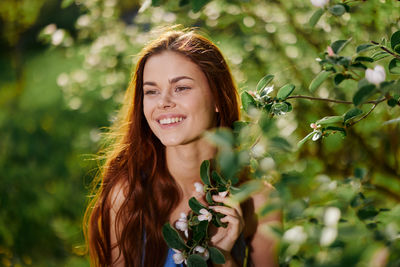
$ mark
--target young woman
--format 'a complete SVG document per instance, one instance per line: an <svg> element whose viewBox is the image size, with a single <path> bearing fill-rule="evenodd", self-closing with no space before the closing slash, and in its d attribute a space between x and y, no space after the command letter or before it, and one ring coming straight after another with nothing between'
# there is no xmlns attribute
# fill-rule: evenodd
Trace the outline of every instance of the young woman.
<svg viewBox="0 0 400 267"><path fill-rule="evenodd" d="M201 182L199 169L203 160L214 158L217 151L203 136L204 132L215 127L231 127L234 121L239 120L239 107L237 93L230 71L219 49L207 39L191 31L169 30L145 47L142 51L132 80L128 88L120 118L114 126L112 148L106 156L106 160L100 177L100 185L92 202L87 209L88 226L87 237L93 266L176 266L173 262L173 251L167 247L161 232L162 227L167 221L174 225L178 221L182 212L189 213L188 200L194 196L201 201L203 196L195 191L194 182ZM212 245L220 249L226 257L226 263L222 266L242 266L246 261L248 266L277 266L276 240L261 232L261 224L279 220L279 215L273 215L258 221L255 211L266 202L269 188L240 205L214 207L215 211L227 215L220 221L229 223L227 228L210 229ZM225 197L214 196L214 201L226 203Z"/></svg>

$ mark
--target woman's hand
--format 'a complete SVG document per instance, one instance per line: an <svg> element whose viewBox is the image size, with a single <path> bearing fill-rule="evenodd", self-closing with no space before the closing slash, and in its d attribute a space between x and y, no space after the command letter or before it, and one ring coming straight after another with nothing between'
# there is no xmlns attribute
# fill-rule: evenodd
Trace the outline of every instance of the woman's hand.
<svg viewBox="0 0 400 267"><path fill-rule="evenodd" d="M227 253L230 257L230 253L235 243L242 231L244 227L244 222L242 210L239 203L233 201L228 197L222 197L218 195L214 195L213 198L214 201L223 203L227 206L210 206L209 208L213 210L227 216L221 218L221 222L228 223L226 228L220 227L219 226L215 234L211 232L211 244L216 247L222 250L226 255Z"/></svg>

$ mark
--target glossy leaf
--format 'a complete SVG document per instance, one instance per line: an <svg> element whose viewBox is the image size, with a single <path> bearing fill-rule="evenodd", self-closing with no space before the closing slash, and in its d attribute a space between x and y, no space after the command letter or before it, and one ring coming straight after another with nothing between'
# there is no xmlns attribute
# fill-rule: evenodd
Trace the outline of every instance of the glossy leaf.
<svg viewBox="0 0 400 267"><path fill-rule="evenodd" d="M389 66L389 72L393 74L400 74L400 60L396 58L394 58L390 61Z"/></svg>
<svg viewBox="0 0 400 267"><path fill-rule="evenodd" d="M352 39L347 39L349 40L338 40L332 43L331 46L331 47L335 54L339 54L344 48L351 40Z"/></svg>
<svg viewBox="0 0 400 267"><path fill-rule="evenodd" d="M345 123L350 120L362 114L364 112L361 109L357 108L353 108L351 109L344 114L344 121Z"/></svg>
<svg viewBox="0 0 400 267"><path fill-rule="evenodd" d="M376 87L372 84L367 84L359 89L356 93L353 98L353 103L357 106L365 102L374 92Z"/></svg>
<svg viewBox="0 0 400 267"><path fill-rule="evenodd" d="M389 56L389 54L387 52L383 51L378 51L371 56L374 60L375 61L379 61L379 60Z"/></svg>
<svg viewBox="0 0 400 267"><path fill-rule="evenodd" d="M213 181L215 181L217 184L222 185L226 185L227 182L215 171L213 169L212 173L212 177Z"/></svg>
<svg viewBox="0 0 400 267"><path fill-rule="evenodd" d="M216 248L214 247L210 247L208 248L210 255L211 261L215 264L223 264L225 263L225 259L224 255Z"/></svg>
<svg viewBox="0 0 400 267"><path fill-rule="evenodd" d="M328 78L331 73L332 72L322 71L312 80L312 81L309 87L309 89L311 92L315 92L326 79Z"/></svg>
<svg viewBox="0 0 400 267"><path fill-rule="evenodd" d="M345 7L342 5L336 5L332 6L328 9L330 13L336 16L340 16L344 14L346 11Z"/></svg>
<svg viewBox="0 0 400 267"><path fill-rule="evenodd" d="M206 185L211 185L210 180L209 174L210 168L210 161L208 160L204 160L201 165L200 168L200 175L202 182Z"/></svg>
<svg viewBox="0 0 400 267"><path fill-rule="evenodd" d="M317 121L316 124L323 125L325 124L340 123L338 122L342 123L343 121L343 117L341 116L329 116L325 117Z"/></svg>
<svg viewBox="0 0 400 267"><path fill-rule="evenodd" d="M162 233L165 240L168 246L175 249L182 251L186 249L186 247L185 243L176 230L168 223L166 223L162 228Z"/></svg>
<svg viewBox="0 0 400 267"><path fill-rule="evenodd" d="M363 44L358 46L357 45L356 52L358 53L370 50L372 48L376 46L372 44Z"/></svg>
<svg viewBox="0 0 400 267"><path fill-rule="evenodd" d="M243 108L247 113L249 109L249 107L256 107L256 102L252 96L247 92L243 92L241 95L241 100Z"/></svg>
<svg viewBox="0 0 400 267"><path fill-rule="evenodd" d="M204 208L207 208L201 204L195 197L193 197L189 199L189 205L192 210L197 214L200 214L200 210Z"/></svg>
<svg viewBox="0 0 400 267"><path fill-rule="evenodd" d="M310 18L309 21L309 25L310 27L314 27L318 22L322 15L324 14L325 10L321 8L319 9L317 9Z"/></svg>
<svg viewBox="0 0 400 267"><path fill-rule="evenodd" d="M342 81L346 79L346 76L341 73L339 73L335 75L334 80L335 85L339 85Z"/></svg>
<svg viewBox="0 0 400 267"><path fill-rule="evenodd" d="M359 56L360 57L356 57L354 61L357 62L374 62L374 59L369 57Z"/></svg>
<svg viewBox="0 0 400 267"><path fill-rule="evenodd" d="M199 12L210 0L191 0L192 10L195 13Z"/></svg>
<svg viewBox="0 0 400 267"><path fill-rule="evenodd" d="M200 255L197 254L193 254L188 257L187 262L188 267L207 267L207 263L206 262Z"/></svg>
<svg viewBox="0 0 400 267"><path fill-rule="evenodd" d="M277 98L280 100L284 100L292 93L295 88L295 86L291 84L287 84L280 88L277 94Z"/></svg>
<svg viewBox="0 0 400 267"><path fill-rule="evenodd" d="M256 91L260 93L273 79L274 77L274 75L267 75L263 77L258 83L256 87Z"/></svg>
<svg viewBox="0 0 400 267"><path fill-rule="evenodd" d="M391 38L390 39L391 46L394 51L395 49L395 47L400 44L400 30L392 34Z"/></svg>

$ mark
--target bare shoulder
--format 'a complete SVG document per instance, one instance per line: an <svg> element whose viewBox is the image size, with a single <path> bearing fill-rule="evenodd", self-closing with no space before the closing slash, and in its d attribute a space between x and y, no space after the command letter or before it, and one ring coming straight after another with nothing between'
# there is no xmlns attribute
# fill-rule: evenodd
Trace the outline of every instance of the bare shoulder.
<svg viewBox="0 0 400 267"><path fill-rule="evenodd" d="M126 193L127 182L123 180L121 180L121 181L115 184L110 193L110 197L109 198L111 210L109 211L112 213L117 213L126 199Z"/></svg>

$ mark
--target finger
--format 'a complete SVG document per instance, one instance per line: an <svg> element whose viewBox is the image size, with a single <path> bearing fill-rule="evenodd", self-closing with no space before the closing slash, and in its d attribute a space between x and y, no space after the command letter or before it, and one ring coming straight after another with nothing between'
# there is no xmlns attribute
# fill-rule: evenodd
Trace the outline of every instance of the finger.
<svg viewBox="0 0 400 267"><path fill-rule="evenodd" d="M229 216L225 216L225 217L220 219L220 221L224 223L228 223L230 227L231 230L229 230L235 232L238 231L239 233L243 230L244 226L244 222L241 218Z"/></svg>
<svg viewBox="0 0 400 267"><path fill-rule="evenodd" d="M240 217L240 216L239 212L235 209L229 207L223 206L211 206L210 209L212 209L217 212L221 213L225 215L235 216L236 217Z"/></svg>

